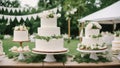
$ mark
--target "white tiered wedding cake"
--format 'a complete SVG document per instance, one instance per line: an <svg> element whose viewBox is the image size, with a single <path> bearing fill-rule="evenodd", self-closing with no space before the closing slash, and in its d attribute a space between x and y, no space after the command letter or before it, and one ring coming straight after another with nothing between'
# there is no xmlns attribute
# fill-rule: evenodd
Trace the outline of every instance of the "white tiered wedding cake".
<svg viewBox="0 0 120 68"><path fill-rule="evenodd" d="M114 34L114 40L112 42L112 50L120 50L120 31L115 31Z"/></svg>
<svg viewBox="0 0 120 68"><path fill-rule="evenodd" d="M81 50L102 50L107 48L107 47L104 42L103 43L102 36L100 34L100 29L102 28L101 25L100 25L96 22L92 22L88 24L85 29L85 37L82 38L82 42L78 44L78 48Z"/></svg>
<svg viewBox="0 0 120 68"><path fill-rule="evenodd" d="M21 26L17 26L14 28L14 32L13 41L19 41L17 42L22 41L28 41L29 40L28 35L28 31L25 25L19 25Z"/></svg>
<svg viewBox="0 0 120 68"><path fill-rule="evenodd" d="M64 40L60 35L60 27L57 27L57 17L58 15L52 11L43 11L41 18L41 27L38 28L38 35L36 36L35 45L35 49L34 47L33 51L44 52L58 52L65 51L68 49L64 48Z"/></svg>
<svg viewBox="0 0 120 68"><path fill-rule="evenodd" d="M4 54L5 54L3 50L3 45L1 39L0 42L0 56Z"/></svg>

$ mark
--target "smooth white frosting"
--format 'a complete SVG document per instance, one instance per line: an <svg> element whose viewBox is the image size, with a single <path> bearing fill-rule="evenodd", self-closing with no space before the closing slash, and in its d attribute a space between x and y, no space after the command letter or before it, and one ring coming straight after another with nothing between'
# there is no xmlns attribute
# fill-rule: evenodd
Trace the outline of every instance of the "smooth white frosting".
<svg viewBox="0 0 120 68"><path fill-rule="evenodd" d="M83 37L82 42L82 44L91 46L92 45L101 44L99 45L103 44L103 42L102 38L93 38L87 37Z"/></svg>
<svg viewBox="0 0 120 68"><path fill-rule="evenodd" d="M28 41L29 40L28 37L28 31L27 30L25 31L14 31L13 41Z"/></svg>
<svg viewBox="0 0 120 68"><path fill-rule="evenodd" d="M45 28L41 27L39 28L38 29L38 35L41 36L49 36L60 35L60 28L58 27L43 27Z"/></svg>
<svg viewBox="0 0 120 68"><path fill-rule="evenodd" d="M85 29L85 37L89 37L91 35L99 35L100 31L100 29Z"/></svg>
<svg viewBox="0 0 120 68"><path fill-rule="evenodd" d="M112 41L112 49L116 48L120 48L120 41Z"/></svg>
<svg viewBox="0 0 120 68"><path fill-rule="evenodd" d="M120 37L114 37L114 40L112 42L112 49L119 49L120 47Z"/></svg>
<svg viewBox="0 0 120 68"><path fill-rule="evenodd" d="M45 51L54 51L63 50L64 48L64 40L62 39L52 39L48 41L44 40L36 39L36 41L35 46L36 44L35 48L36 50Z"/></svg>
<svg viewBox="0 0 120 68"><path fill-rule="evenodd" d="M57 27L57 17L52 18L48 18L44 17L42 18L41 19L41 27Z"/></svg>

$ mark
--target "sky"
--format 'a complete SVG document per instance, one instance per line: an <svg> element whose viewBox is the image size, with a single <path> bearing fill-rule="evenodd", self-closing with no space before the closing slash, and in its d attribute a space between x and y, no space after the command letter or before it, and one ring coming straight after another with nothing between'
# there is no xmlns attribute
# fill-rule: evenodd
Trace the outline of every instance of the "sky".
<svg viewBox="0 0 120 68"><path fill-rule="evenodd" d="M26 5L30 6L31 7L37 7L38 1L40 0L19 0L21 3L21 7L26 7Z"/></svg>
<svg viewBox="0 0 120 68"><path fill-rule="evenodd" d="M20 2L21 7L28 7L25 5L28 5L30 7L37 7L38 1L40 0L19 0ZM11 0L9 1L13 1L15 0Z"/></svg>

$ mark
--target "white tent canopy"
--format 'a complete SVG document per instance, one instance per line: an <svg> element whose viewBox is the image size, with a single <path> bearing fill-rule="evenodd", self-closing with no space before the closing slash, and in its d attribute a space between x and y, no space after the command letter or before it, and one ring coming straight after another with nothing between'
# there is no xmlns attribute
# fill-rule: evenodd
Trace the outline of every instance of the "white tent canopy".
<svg viewBox="0 0 120 68"><path fill-rule="evenodd" d="M82 22L89 21L98 21L99 23L110 24L116 23L120 23L120 1L117 2L103 9L89 15L83 18L78 20L78 21Z"/></svg>

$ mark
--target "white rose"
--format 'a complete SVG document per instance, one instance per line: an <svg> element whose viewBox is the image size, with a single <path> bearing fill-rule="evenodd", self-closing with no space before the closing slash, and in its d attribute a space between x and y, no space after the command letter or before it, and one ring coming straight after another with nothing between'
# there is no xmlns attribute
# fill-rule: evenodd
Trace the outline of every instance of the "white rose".
<svg viewBox="0 0 120 68"><path fill-rule="evenodd" d="M59 13L58 12L57 17L61 17L61 14Z"/></svg>
<svg viewBox="0 0 120 68"><path fill-rule="evenodd" d="M77 10L77 8L74 8L73 11L76 12Z"/></svg>
<svg viewBox="0 0 120 68"><path fill-rule="evenodd" d="M86 26L86 29L91 29L93 25L94 24L90 23Z"/></svg>
<svg viewBox="0 0 120 68"><path fill-rule="evenodd" d="M72 14L76 13L74 11L70 11L71 15Z"/></svg>
<svg viewBox="0 0 120 68"><path fill-rule="evenodd" d="M69 12L66 12L66 15L69 15Z"/></svg>
<svg viewBox="0 0 120 68"><path fill-rule="evenodd" d="M23 30L27 30L26 26L24 26Z"/></svg>
<svg viewBox="0 0 120 68"><path fill-rule="evenodd" d="M92 46L89 48L94 49L95 48L94 45L90 45Z"/></svg>
<svg viewBox="0 0 120 68"><path fill-rule="evenodd" d="M20 27L19 25L20 31L24 30L24 28L21 24Z"/></svg>
<svg viewBox="0 0 120 68"><path fill-rule="evenodd" d="M58 9L60 12L62 9L61 5Z"/></svg>
<svg viewBox="0 0 120 68"><path fill-rule="evenodd" d="M17 25L14 29L15 31L19 30L19 27Z"/></svg>
<svg viewBox="0 0 120 68"><path fill-rule="evenodd" d="M101 29L102 28L100 24L97 22L92 22L97 28Z"/></svg>

